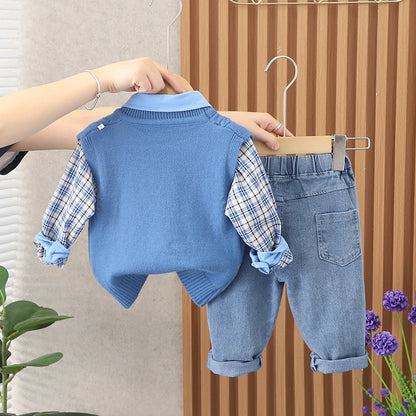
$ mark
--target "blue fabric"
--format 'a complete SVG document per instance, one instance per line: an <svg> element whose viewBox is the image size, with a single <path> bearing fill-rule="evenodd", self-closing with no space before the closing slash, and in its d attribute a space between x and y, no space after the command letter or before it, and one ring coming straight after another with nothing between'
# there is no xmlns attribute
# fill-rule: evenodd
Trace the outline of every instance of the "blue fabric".
<svg viewBox="0 0 416 416"><path fill-rule="evenodd" d="M134 302L148 274L157 274L176 271L189 294L197 305L202 306L226 288L234 278L242 259L244 244L231 222L224 214L229 191L233 180L240 147L252 137L248 131L218 114L197 91L182 95L168 96L135 94L121 109L91 125L78 136L95 180L97 197L94 216L89 220L89 247L91 266L97 279L126 309Z"/></svg>
<svg viewBox="0 0 416 416"><path fill-rule="evenodd" d="M275 268L273 266L279 265L282 257L287 251L289 247L286 241L283 237L280 237L280 241L276 248L272 251L266 252L261 252L250 249L250 256L252 260L252 266L263 273L268 274Z"/></svg>
<svg viewBox="0 0 416 416"><path fill-rule="evenodd" d="M264 275L250 265L252 261L247 250L237 276L226 290L208 304L207 310L212 348L209 354L208 367L217 374L234 377L258 370L261 365L261 355L273 332L285 284L291 310L304 340L311 351L311 370L326 373L337 373L367 367L367 356L365 345L365 296L358 205L354 178L350 162L347 157L344 172L332 171L332 154L306 156L266 157L262 158L275 198L282 225L283 234L293 253L293 262L283 269L276 269L269 275Z"/></svg>
<svg viewBox="0 0 416 416"><path fill-rule="evenodd" d="M35 236L35 240L40 243L42 251L43 249L43 262L48 265L59 264L66 260L70 253L70 249L61 244L58 240L52 241L45 237L41 231Z"/></svg>
<svg viewBox="0 0 416 416"><path fill-rule="evenodd" d="M138 93L131 96L129 100L124 105L124 107L151 112L168 112L187 111L210 106L210 105L203 95L197 91L191 91L175 95L166 95L160 94L156 95L152 94L142 94Z"/></svg>

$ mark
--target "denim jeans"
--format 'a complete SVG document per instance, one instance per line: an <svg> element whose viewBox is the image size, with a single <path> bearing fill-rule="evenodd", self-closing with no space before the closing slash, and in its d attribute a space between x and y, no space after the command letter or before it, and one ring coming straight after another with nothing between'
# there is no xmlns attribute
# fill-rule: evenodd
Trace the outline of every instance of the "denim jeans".
<svg viewBox="0 0 416 416"><path fill-rule="evenodd" d="M326 373L335 373L364 368L367 364L367 354L365 348L365 301L359 216L354 177L348 157L343 171L332 171L332 154L301 156L263 157L262 160L269 177L282 223L282 234L288 243L294 257L293 262L283 269L266 276L252 268L247 250L236 278L225 291L208 304L207 310L212 349L209 353L208 368L216 374L234 377L258 370L261 366L261 354L269 340L275 325L284 286L286 284L288 299L292 313L304 340L311 351L311 370Z"/></svg>

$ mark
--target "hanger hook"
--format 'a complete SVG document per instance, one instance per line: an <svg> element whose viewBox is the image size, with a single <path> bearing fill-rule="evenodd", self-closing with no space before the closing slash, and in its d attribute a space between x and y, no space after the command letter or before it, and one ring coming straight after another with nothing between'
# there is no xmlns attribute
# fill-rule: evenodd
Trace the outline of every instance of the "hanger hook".
<svg viewBox="0 0 416 416"><path fill-rule="evenodd" d="M167 60L166 67L169 68L170 56L170 29L171 27L181 15L183 9L183 5L182 0L178 0L179 2L179 9L177 14L172 20L169 24L167 28L166 39L166 56Z"/></svg>
<svg viewBox="0 0 416 416"><path fill-rule="evenodd" d="M298 67L296 63L291 57L282 55L279 55L270 60L266 67L263 71L267 72L272 63L277 60L283 58L289 60L294 66L295 71L293 79L288 83L284 90L283 95L283 136L287 135L286 134L286 98L288 89L289 89L296 80L298 75Z"/></svg>
<svg viewBox="0 0 416 416"><path fill-rule="evenodd" d="M169 68L170 56L170 29L171 27L181 15L183 9L183 5L182 0L178 0L179 2L179 10L177 14L168 25L167 27L166 36L166 68ZM150 7L154 4L153 3L154 0L149 0L148 6Z"/></svg>

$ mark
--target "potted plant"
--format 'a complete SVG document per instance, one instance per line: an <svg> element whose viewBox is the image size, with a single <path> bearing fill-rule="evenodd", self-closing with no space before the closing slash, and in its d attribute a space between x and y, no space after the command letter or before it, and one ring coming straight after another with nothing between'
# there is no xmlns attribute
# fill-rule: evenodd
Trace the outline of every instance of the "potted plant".
<svg viewBox="0 0 416 416"><path fill-rule="evenodd" d="M11 355L11 345L13 341L27 332L42 329L51 325L55 322L71 318L72 316L60 315L52 309L39 306L31 301L21 300L6 304L6 285L9 275L6 268L0 266L0 300L1 304L0 319L0 327L2 335L0 342L0 373L1 389L0 393L1 405L1 411L0 416L17 416L7 412L8 392L8 387L10 383L19 372L28 367L45 367L54 364L62 358L63 354L59 352L50 353L23 363L19 363L9 364L8 360ZM57 412L49 411L47 412L40 412L28 413L21 416L98 416L85 413Z"/></svg>

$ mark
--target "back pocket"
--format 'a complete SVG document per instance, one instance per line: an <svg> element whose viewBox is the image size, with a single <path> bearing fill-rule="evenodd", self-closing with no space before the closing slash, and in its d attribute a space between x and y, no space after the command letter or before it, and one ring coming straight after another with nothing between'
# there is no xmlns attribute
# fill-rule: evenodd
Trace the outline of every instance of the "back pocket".
<svg viewBox="0 0 416 416"><path fill-rule="evenodd" d="M319 257L323 260L342 266L349 264L361 255L361 242L359 218L358 210L355 209L343 212L336 212L317 214L315 217L316 221L318 244Z"/></svg>

